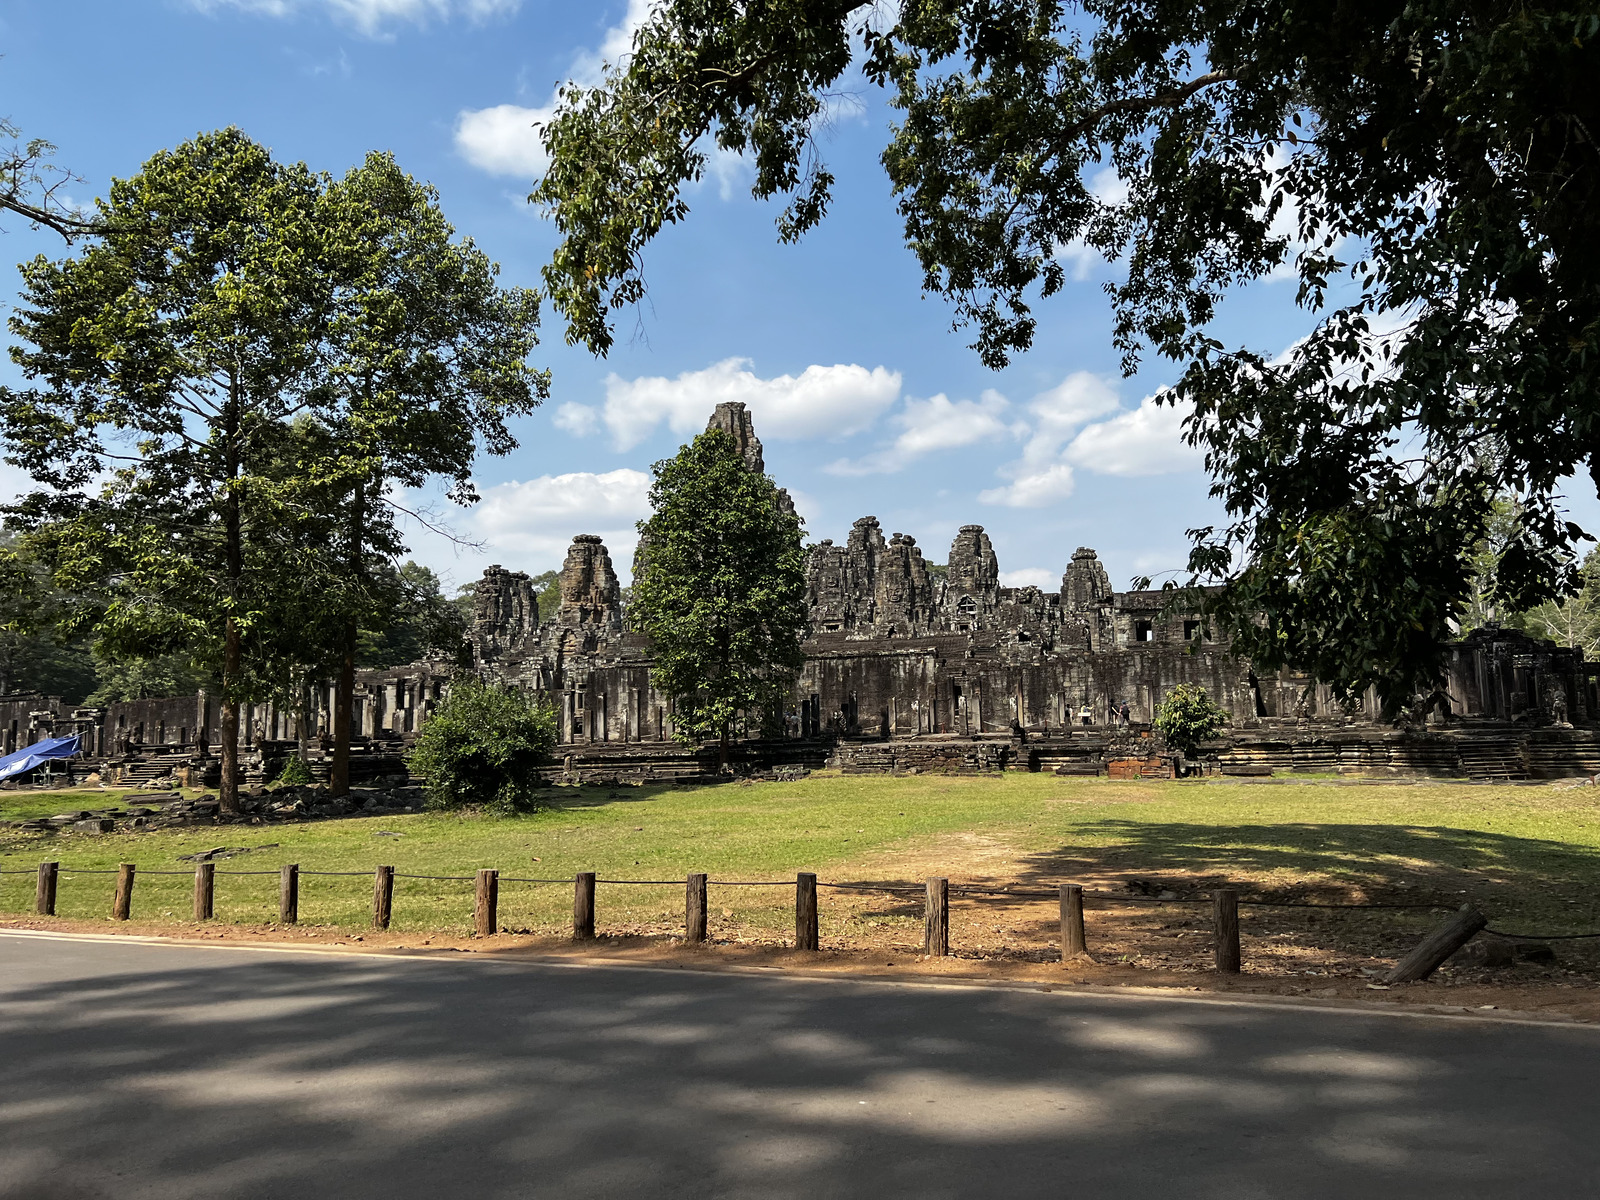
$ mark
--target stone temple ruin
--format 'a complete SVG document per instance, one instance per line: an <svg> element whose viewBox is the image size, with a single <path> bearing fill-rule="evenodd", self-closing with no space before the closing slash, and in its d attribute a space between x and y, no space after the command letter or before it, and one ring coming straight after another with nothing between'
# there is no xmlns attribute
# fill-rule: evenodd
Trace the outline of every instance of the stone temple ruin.
<svg viewBox="0 0 1600 1200"><path fill-rule="evenodd" d="M1453 646L1444 702L1401 729L1373 723L1373 698L1351 713L1334 704L1328 689L1300 675L1256 673L1199 614L1170 611L1160 591L1116 591L1094 549L1077 548L1064 567L1059 591L1003 586L991 540L980 525L960 527L943 570L931 569L913 535L885 532L871 516L856 520L843 546L825 539L809 552L807 658L779 738L742 744L742 770L833 764L852 771L1023 769L1098 772L1116 764L1163 769L1150 722L1162 697L1177 683L1199 684L1231 714L1233 724L1217 748L1225 769L1432 773L1501 778L1600 772L1600 667L1570 650L1494 629L1477 631ZM544 622L529 575L491 565L477 585L475 616L467 638L475 671L549 697L558 715L563 759L555 774L615 781L703 775L716 755L673 743L672 702L652 687L650 641L629 629L622 591L608 551L597 536L575 536L558 578L559 606ZM202 696L54 713L44 697L0 697L6 750L49 730L86 732L92 751L130 776L206 761L217 724L215 701ZM355 723L359 745L355 769L384 770L443 693L454 664L426 662L359 675ZM246 713L246 736L260 772L290 748L293 720L269 707ZM743 404L720 404L709 423L735 437L751 470L764 470L761 444ZM1117 722L1115 708L1124 703L1131 722Z"/></svg>

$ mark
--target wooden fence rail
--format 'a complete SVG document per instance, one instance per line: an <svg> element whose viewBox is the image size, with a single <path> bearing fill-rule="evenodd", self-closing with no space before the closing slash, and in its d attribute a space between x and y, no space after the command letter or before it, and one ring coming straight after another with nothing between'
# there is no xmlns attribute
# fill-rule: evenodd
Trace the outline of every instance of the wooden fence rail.
<svg viewBox="0 0 1600 1200"><path fill-rule="evenodd" d="M1220 887L1211 891L1216 972L1236 975L1243 969L1240 923L1240 905L1337 908L1437 908L1433 905L1334 905L1242 900L1236 888ZM1386 977L1393 983L1424 979L1487 924L1486 918L1467 905L1429 935ZM950 954L950 886L948 878L932 877L923 885L924 921L923 953L932 958ZM1083 886L1063 883L1058 888L1060 957L1063 964L1088 956ZM482 868L473 876L406 876L412 878L463 880L473 883L473 927L476 937L489 937L499 933L499 870ZM817 874L801 871L795 878L795 949L806 952L820 949ZM705 873L690 873L685 880L685 941L700 944L708 938L708 891L714 881ZM572 938L578 942L596 937L596 872L578 872L574 877ZM0 874L35 874L34 911L41 916L56 915L61 864L41 861L36 873L21 869ZM381 864L373 872L372 927L388 930L393 914L395 867ZM197 863L193 878L193 912L196 921L214 919L217 870L214 862ZM135 864L123 863L114 871L87 871L83 874L116 874L111 916L118 921L130 920L137 870ZM279 921L290 925L299 921L300 865L287 863L279 868ZM957 890L972 898L1041 899L1052 894L968 886ZM820 886L854 891L905 895L917 889L903 885L829 883ZM790 886L780 881L722 881L733 886ZM630 884L656 886L664 881L606 880L607 885ZM554 879L513 879L517 884L555 884ZM360 875L364 872L309 872L320 875ZM1574 938L1600 937L1600 933L1550 936ZM155 875L181 875L187 872L155 871ZM273 874L248 871L222 874Z"/></svg>

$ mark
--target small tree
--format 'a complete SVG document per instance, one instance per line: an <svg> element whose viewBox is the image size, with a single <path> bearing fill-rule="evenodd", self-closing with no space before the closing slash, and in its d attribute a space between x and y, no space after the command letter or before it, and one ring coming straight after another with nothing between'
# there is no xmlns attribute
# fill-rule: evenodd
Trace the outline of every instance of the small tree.
<svg viewBox="0 0 1600 1200"><path fill-rule="evenodd" d="M729 735L740 712L760 714L764 722L786 700L803 660L801 648L805 619L805 582L800 519L781 500L769 477L749 470L734 440L722 430L708 430L673 458L656 463L651 494L654 516L640 524L641 552L631 595L630 622L654 640L654 684L674 700L675 737L686 742L718 738L720 766L727 767Z"/></svg>
<svg viewBox="0 0 1600 1200"><path fill-rule="evenodd" d="M1190 758L1195 754L1199 743L1216 737L1229 722L1228 714L1215 703L1203 688L1192 684L1179 684L1169 691L1158 707L1153 723L1170 745Z"/></svg>
<svg viewBox="0 0 1600 1200"><path fill-rule="evenodd" d="M549 706L518 691L465 676L457 678L424 725L407 759L408 766L426 779L429 806L443 810L476 805L498 816L536 809L537 769L549 763L557 737L555 717Z"/></svg>

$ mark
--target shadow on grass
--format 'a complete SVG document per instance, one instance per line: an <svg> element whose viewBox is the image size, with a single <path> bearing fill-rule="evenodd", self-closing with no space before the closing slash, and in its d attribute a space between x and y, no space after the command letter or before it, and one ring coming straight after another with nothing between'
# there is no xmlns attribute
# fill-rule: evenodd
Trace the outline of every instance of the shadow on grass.
<svg viewBox="0 0 1600 1200"><path fill-rule="evenodd" d="M570 786L556 786L540 791L538 798L541 810L558 812L598 808L617 803L646 802L677 794L689 789L688 785L680 786L669 784L649 784L642 786L626 785L621 787L600 785ZM693 787L707 786L697 783Z"/></svg>
<svg viewBox="0 0 1600 1200"><path fill-rule="evenodd" d="M1179 872L1208 879L1259 880L1276 891L1294 890L1297 882L1282 878L1287 873L1302 877L1299 887L1317 890L1333 887L1359 888L1374 900L1383 893L1457 893L1487 878L1522 888L1592 893L1600 875L1600 849L1571 843L1441 826L1337 823L1210 824L1105 820L1079 826L1085 841L1110 843L1102 846L1062 847L1025 858L1026 879L1060 881L1082 871Z"/></svg>

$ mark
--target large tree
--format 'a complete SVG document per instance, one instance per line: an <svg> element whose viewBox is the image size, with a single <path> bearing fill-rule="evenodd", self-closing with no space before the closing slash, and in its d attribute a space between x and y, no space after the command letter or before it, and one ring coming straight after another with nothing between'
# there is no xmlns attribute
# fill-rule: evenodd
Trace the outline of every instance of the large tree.
<svg viewBox="0 0 1600 1200"><path fill-rule="evenodd" d="M238 808L240 708L253 695L246 641L297 571L295 524L308 516L282 475L283 441L291 418L315 408L319 343L330 313L317 267L323 251L317 222L322 184L304 165L287 166L233 128L155 155L134 178L115 181L100 208L106 235L77 258L24 263L22 301L11 320L14 361L39 388L4 393L1 413L9 460L29 470L40 489L8 508L8 519L31 530L32 549L52 565L60 587L103 598L93 624L100 647L115 655L149 656L182 649L219 675L222 685L222 806Z"/></svg>
<svg viewBox="0 0 1600 1200"><path fill-rule="evenodd" d="M453 499L471 501L470 467L480 446L501 454L515 446L505 420L538 404L547 378L526 365L538 312L533 293L495 284L496 267L469 242L455 242L430 190L403 174L387 155L373 155L340 182L282 163L233 128L156 156L101 204L102 241L75 259L25 264L25 301L11 327L25 342L12 355L39 388L4 395L4 429L11 460L27 468L42 488L10 510L63 583L103 597L92 621L99 646L111 656L155 656L181 648L222 679L222 804L237 808L239 711L245 701L273 697L298 706L313 682L338 675L333 784L347 787L351 697L360 628L376 628L406 590L393 564L404 549L396 523L396 484L414 488L438 473L451 478Z"/></svg>
<svg viewBox="0 0 1600 1200"><path fill-rule="evenodd" d="M675 736L688 743L717 738L720 764L726 768L730 736L740 719L764 729L778 722L803 659L801 648L806 619L802 524L769 477L750 470L731 436L713 428L653 468L652 517L640 523L641 542L628 616L631 626L653 638L653 685L673 699Z"/></svg>
<svg viewBox="0 0 1600 1200"><path fill-rule="evenodd" d="M433 189L405 174L388 154L373 153L327 191L323 204L334 312L321 351L321 398L327 404L332 454L322 457L323 485L342 494L344 548L351 606L342 612L330 783L335 794L348 790L353 693L361 627L374 628L405 589L386 560L374 571L371 536L399 503L393 484L415 489L437 475L449 479L449 498L463 505L478 499L470 476L479 451L505 455L518 445L506 421L532 411L548 394L549 373L531 368L526 361L537 342L538 296L529 289L500 287L497 266L469 240L456 240Z"/></svg>
<svg viewBox="0 0 1600 1200"><path fill-rule="evenodd" d="M1387 0L1306 5L1283 0L906 0L895 8L836 0L665 0L597 88L568 87L543 134L552 165L530 199L550 208L562 239L544 275L572 339L606 352L616 310L643 296L642 250L665 225L683 219L712 143L752 158L756 196L789 196L778 230L792 240L823 219L833 184L814 137L828 94L856 61L903 114L882 156L927 290L947 297L991 367L1033 344L1039 318L1031 306L1066 286L1061 248L1079 242L1125 264L1125 277L1108 288L1127 369L1151 350L1179 365L1179 383L1161 398L1190 409L1186 436L1202 448L1231 523L1195 531L1194 576L1230 585L1211 602L1258 665L1305 667L1347 695L1375 684L1391 709L1438 677L1442 644L1461 614L1494 497L1511 489L1523 504L1496 571L1499 602L1515 610L1577 588L1575 545L1587 535L1559 515L1561 481L1584 469L1600 483L1600 99L1600 12L1568 0ZM1211 329L1219 300L1233 286L1292 272L1312 332L1293 347L1224 344ZM1104 167L1115 168L1121 188L1091 186Z"/></svg>

